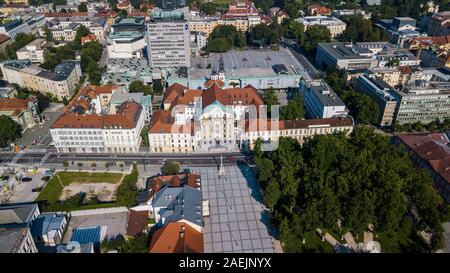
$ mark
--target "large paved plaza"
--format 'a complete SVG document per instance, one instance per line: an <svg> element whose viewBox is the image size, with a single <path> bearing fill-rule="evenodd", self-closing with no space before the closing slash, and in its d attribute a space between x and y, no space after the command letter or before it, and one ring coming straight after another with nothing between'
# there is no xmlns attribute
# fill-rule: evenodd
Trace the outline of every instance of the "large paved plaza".
<svg viewBox="0 0 450 273"><path fill-rule="evenodd" d="M223 178L218 178L218 169L215 167L195 167L191 168L191 173L201 173L203 198L209 200L210 206L210 216L205 220L204 235L205 252L233 252L240 253L244 252L261 253L274 253L273 238L274 227L270 223L269 218L262 204L262 199L255 176L247 165L239 166L233 165L231 166L224 166L225 174Z"/></svg>

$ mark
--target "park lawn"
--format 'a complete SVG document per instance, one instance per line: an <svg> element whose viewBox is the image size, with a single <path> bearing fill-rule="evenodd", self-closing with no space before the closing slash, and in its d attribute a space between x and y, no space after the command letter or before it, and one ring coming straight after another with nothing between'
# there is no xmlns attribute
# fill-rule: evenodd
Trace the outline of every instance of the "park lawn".
<svg viewBox="0 0 450 273"><path fill-rule="evenodd" d="M67 186L72 183L118 183L122 177L122 173L98 173L78 172L60 172L56 174L60 177L62 185Z"/></svg>
<svg viewBox="0 0 450 273"><path fill-rule="evenodd" d="M409 235L398 232L392 236L389 236L384 233L378 233L378 237L373 239L380 242L381 250L382 253L397 253L408 252L417 253L428 252L427 247L423 240L419 236L415 234Z"/></svg>
<svg viewBox="0 0 450 273"><path fill-rule="evenodd" d="M322 242L322 241L319 235L314 232L308 232L303 235L306 241L305 245L303 245L303 251L301 252L308 253L334 253L334 250L332 246L327 242Z"/></svg>
<svg viewBox="0 0 450 273"><path fill-rule="evenodd" d="M48 182L38 196L36 200L37 201L42 201L46 200L50 203L55 203L58 201L61 194L63 190L63 186L55 175L48 181Z"/></svg>

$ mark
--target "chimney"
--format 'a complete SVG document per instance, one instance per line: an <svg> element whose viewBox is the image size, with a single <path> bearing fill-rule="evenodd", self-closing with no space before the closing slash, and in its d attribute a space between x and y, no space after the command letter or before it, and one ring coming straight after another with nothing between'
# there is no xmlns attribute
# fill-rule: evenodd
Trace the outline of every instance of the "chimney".
<svg viewBox="0 0 450 273"><path fill-rule="evenodd" d="M182 225L179 233L180 237L180 238L184 238L185 228L185 227L186 226Z"/></svg>

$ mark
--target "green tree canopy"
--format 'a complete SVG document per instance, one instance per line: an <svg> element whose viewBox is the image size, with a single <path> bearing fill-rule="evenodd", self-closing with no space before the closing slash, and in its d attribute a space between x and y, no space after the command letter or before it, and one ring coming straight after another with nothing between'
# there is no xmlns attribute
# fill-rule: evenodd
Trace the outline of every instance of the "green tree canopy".
<svg viewBox="0 0 450 273"><path fill-rule="evenodd" d="M0 143L1 147L6 147L9 142L13 142L17 139L21 137L22 128L21 127L18 123L13 120L8 116L2 115L0 115Z"/></svg>
<svg viewBox="0 0 450 273"><path fill-rule="evenodd" d="M168 161L166 162L165 162L161 169L161 173L164 175L171 175L176 174L180 172L180 169L179 164L172 161Z"/></svg>
<svg viewBox="0 0 450 273"><path fill-rule="evenodd" d="M130 93L137 93L141 92L145 94L143 95L152 95L152 93L153 91L151 86L147 85L141 81L140 80L136 80L132 82L131 82L128 88Z"/></svg>
<svg viewBox="0 0 450 273"><path fill-rule="evenodd" d="M245 46L245 38L243 33L237 30L236 26L228 25L220 25L215 28L211 34L208 39L208 44L207 49L211 52L225 52L229 50L234 47L239 48Z"/></svg>
<svg viewBox="0 0 450 273"><path fill-rule="evenodd" d="M80 3L80 5L78 7L78 11L81 12L88 12L88 9L85 3Z"/></svg>

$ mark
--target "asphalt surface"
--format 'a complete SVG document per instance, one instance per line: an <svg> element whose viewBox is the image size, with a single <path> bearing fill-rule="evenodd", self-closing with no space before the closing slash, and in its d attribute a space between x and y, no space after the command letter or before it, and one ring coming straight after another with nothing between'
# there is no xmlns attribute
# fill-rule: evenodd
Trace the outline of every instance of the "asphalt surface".
<svg viewBox="0 0 450 273"><path fill-rule="evenodd" d="M220 154L167 154L144 154L146 153L135 154L60 154L49 152L43 151L26 151L20 155L12 152L0 153L0 164L44 164L48 163L51 164L62 163L66 161L119 161L135 161L141 164L163 164L165 160L175 161L185 165L203 165L208 166L220 164ZM241 153L223 153L223 164L226 165L234 164L239 160L244 160L248 156ZM228 161L228 156L232 157Z"/></svg>

